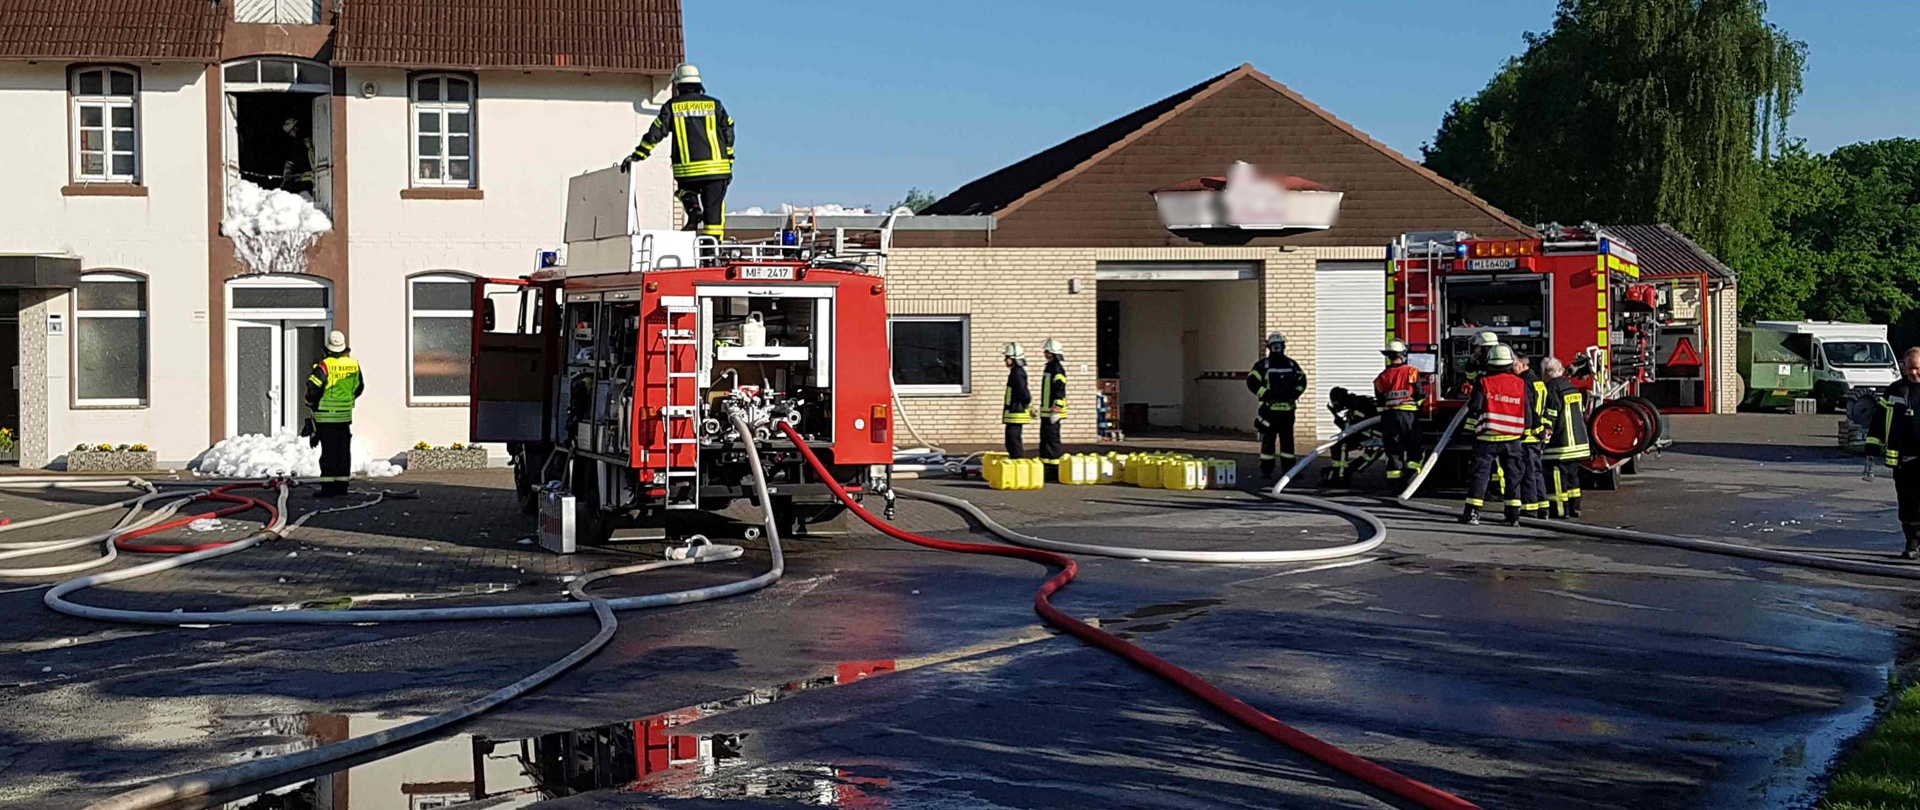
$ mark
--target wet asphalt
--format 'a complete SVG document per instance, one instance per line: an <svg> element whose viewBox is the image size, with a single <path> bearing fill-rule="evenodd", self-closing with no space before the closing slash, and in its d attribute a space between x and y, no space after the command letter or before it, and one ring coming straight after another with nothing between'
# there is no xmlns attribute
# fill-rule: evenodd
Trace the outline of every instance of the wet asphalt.
<svg viewBox="0 0 1920 810"><path fill-rule="evenodd" d="M1846 741L1866 725L1908 647L1920 606L1911 583L1492 526L1471 531L1434 516L1379 507L1392 533L1384 548L1356 560L1276 566L1198 566L1083 558L1081 579L1054 599L1305 731L1489 808L1753 808L1805 806ZM406 807L424 797L484 798L484 806L596 807L1137 808L1402 806L1231 722L1121 660L1040 628L1029 603L1046 570L1027 562L950 555L906 547L852 524L789 544L788 577L768 591L723 603L627 614L611 647L551 685L428 746L389 756L239 806ZM592 635L588 619L412 626L150 630L100 626L52 616L31 593L0 595L14 629L0 643L0 805L68 808L148 778L307 746L448 708L541 667ZM1861 481L1861 463L1833 449L1833 417L1747 416L1674 420L1682 442L1611 492L1589 493L1586 522L1879 559L1898 551L1889 480ZM1325 546L1353 536L1345 520L1271 505L1240 492L1176 493L1105 487L995 493L974 482L901 482L973 499L1010 526L1054 539L1188 548ZM498 492L463 479L462 518L505 538L527 529ZM608 581L608 595L748 576L767 563L762 553L663 580ZM902 500L901 525L945 539L981 539L962 517L934 505ZM325 540L347 549L398 529L344 526ZM246 581L218 570L191 585L244 594ZM495 597L521 601L561 590L557 576ZM543 800L540 783L579 786L579 794ZM9 502L15 519L63 507ZM1244 443L1190 442L1244 452Z"/></svg>

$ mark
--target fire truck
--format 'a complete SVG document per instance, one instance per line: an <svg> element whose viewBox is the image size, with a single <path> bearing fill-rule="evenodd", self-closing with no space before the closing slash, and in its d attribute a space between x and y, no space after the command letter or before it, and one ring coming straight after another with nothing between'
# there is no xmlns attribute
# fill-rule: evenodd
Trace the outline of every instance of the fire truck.
<svg viewBox="0 0 1920 810"><path fill-rule="evenodd" d="M1593 458L1588 462L1590 485L1604 490L1616 486L1620 472L1633 472L1634 459L1666 442L1666 420L1650 402L1638 396L1639 385L1653 380L1660 315L1655 287L1639 282L1639 261L1634 249L1597 226L1543 226L1540 238L1484 239L1459 231L1407 233L1389 245L1385 303L1386 339L1406 342L1412 363L1427 374L1430 386L1422 419L1429 433L1438 433L1465 403L1474 336L1491 331L1516 352L1540 361L1549 355L1565 363L1574 384L1587 392Z"/></svg>
<svg viewBox="0 0 1920 810"><path fill-rule="evenodd" d="M507 444L521 508L541 515L543 543L606 542L617 528L665 520L677 511L718 511L739 498L757 497L736 415L744 418L762 457L773 509L781 531L801 533L806 524L832 518L841 508L777 426L792 424L850 491L882 494L891 510L892 396L886 310L885 256L891 241L891 219L872 232L821 231L798 221L765 244L723 243L690 232L642 228L630 176L608 169L572 178L569 185L564 251L542 252L537 272L516 279L487 279L473 287L470 432L473 441Z"/></svg>

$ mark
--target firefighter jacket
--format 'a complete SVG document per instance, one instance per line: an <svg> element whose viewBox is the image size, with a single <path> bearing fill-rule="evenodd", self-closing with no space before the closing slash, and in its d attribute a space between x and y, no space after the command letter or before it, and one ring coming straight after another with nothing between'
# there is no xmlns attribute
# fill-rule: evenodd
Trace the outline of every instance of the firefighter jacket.
<svg viewBox="0 0 1920 810"><path fill-rule="evenodd" d="M1528 397L1528 406L1534 418L1535 428L1529 431L1524 438L1525 443L1537 444L1543 441L1546 426L1544 420L1544 415L1548 397L1546 382L1530 369L1519 375L1527 387Z"/></svg>
<svg viewBox="0 0 1920 810"><path fill-rule="evenodd" d="M1003 407L1003 424L1027 424L1032 422L1032 398L1028 382L1028 377L1024 363L1016 363L1009 370Z"/></svg>
<svg viewBox="0 0 1920 810"><path fill-rule="evenodd" d="M1546 402L1543 418L1543 429L1547 434L1546 445L1542 452L1543 461L1574 461L1585 460L1591 456L1589 432L1583 393L1564 376L1546 383Z"/></svg>
<svg viewBox="0 0 1920 810"><path fill-rule="evenodd" d="M1256 396L1262 410L1278 412L1292 411L1307 387L1307 378L1302 368L1293 358L1280 354L1272 354L1256 362L1246 377L1247 389Z"/></svg>
<svg viewBox="0 0 1920 810"><path fill-rule="evenodd" d="M344 423L352 421L355 400L364 392L364 384L360 366L356 360L344 354L327 356L313 365L306 383L305 400L314 411L313 420L317 423Z"/></svg>
<svg viewBox="0 0 1920 810"><path fill-rule="evenodd" d="M1377 376L1374 382L1374 389L1378 406L1382 410L1416 411L1424 397L1419 371L1406 362L1390 365Z"/></svg>
<svg viewBox="0 0 1920 810"><path fill-rule="evenodd" d="M1467 406L1469 415L1476 427L1476 438L1481 441L1499 442L1520 440L1539 426L1538 414L1531 409L1529 386L1522 378L1510 372L1487 374L1476 382Z"/></svg>
<svg viewBox="0 0 1920 810"><path fill-rule="evenodd" d="M720 101L703 93L684 93L673 97L665 104L633 153L635 159L646 159L660 141L672 138L672 171L675 178L731 177L734 158L734 122Z"/></svg>
<svg viewBox="0 0 1920 810"><path fill-rule="evenodd" d="M1885 462L1890 467L1897 467L1904 463L1915 463L1915 459L1920 458L1920 424L1916 424L1916 416L1920 414L1920 384L1901 379L1889 385L1882 395L1879 421L1883 423L1882 431L1885 438Z"/></svg>
<svg viewBox="0 0 1920 810"><path fill-rule="evenodd" d="M1065 417L1068 411L1067 388L1067 380L1062 362L1058 360L1049 360L1043 372L1041 391L1042 415L1044 420L1059 421Z"/></svg>

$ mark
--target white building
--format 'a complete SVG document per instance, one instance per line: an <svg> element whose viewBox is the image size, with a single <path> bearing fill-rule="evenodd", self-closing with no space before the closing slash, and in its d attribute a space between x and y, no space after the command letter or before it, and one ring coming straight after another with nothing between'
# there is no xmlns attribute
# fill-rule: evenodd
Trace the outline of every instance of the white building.
<svg viewBox="0 0 1920 810"><path fill-rule="evenodd" d="M0 26L0 286L0 367L14 366L14 386L0 385L0 426L17 428L21 466L48 465L78 443L146 443L165 461L185 461L224 436L296 428L303 417L299 388L327 330L344 330L368 377L354 427L379 457L424 441L443 445L467 437L467 349L471 324L466 278L520 276L560 240L567 177L620 160L648 127L684 49L678 1L630 0L609 11L590 1L472 0L428 7L399 0L149 0L140 15L86 0L13 0ZM220 233L228 187L242 178L271 186L283 182L285 161L299 162L293 190L306 190L334 225L309 252L306 273L254 273L236 259L232 240ZM665 161L637 165L655 210L642 212L664 225L671 217Z"/></svg>

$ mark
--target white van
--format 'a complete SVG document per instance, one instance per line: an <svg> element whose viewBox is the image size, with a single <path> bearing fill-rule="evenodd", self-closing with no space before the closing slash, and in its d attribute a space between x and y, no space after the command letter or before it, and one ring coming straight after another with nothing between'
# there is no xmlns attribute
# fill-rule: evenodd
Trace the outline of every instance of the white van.
<svg viewBox="0 0 1920 810"><path fill-rule="evenodd" d="M1814 383L1814 395L1822 411L1843 410L1851 391L1865 389L1877 393L1898 378L1898 357L1887 340L1887 326L1817 321L1759 321L1753 328L1804 336L1811 343L1807 354L1811 358Z"/></svg>

